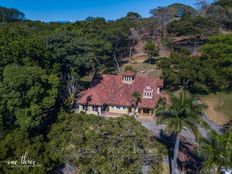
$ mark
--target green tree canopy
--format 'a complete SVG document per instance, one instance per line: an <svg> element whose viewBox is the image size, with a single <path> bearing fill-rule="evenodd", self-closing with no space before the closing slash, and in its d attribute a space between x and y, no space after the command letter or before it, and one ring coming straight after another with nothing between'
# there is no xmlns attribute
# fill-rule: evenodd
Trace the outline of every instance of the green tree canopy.
<svg viewBox="0 0 232 174"><path fill-rule="evenodd" d="M232 160L232 135L231 130L230 130L225 133L221 135L215 132L211 132L207 138L208 139L202 139L200 142L200 146L197 151L200 156L204 159L202 170L202 173L209 173L216 174L222 172L220 171L223 167L227 168L231 168L232 166L231 162Z"/></svg>
<svg viewBox="0 0 232 174"><path fill-rule="evenodd" d="M218 1L214 2L215 5L219 5L223 7L232 8L232 2L229 0L216 0Z"/></svg>
<svg viewBox="0 0 232 174"><path fill-rule="evenodd" d="M218 35L220 36L216 36L210 37L208 42L206 43L208 44L203 45L201 49L203 53L203 57L206 57L208 62L215 66L213 66L216 71L220 74L221 78L225 80L225 88L226 88L230 89L232 85L232 51L231 53L232 47L232 35Z"/></svg>
<svg viewBox="0 0 232 174"><path fill-rule="evenodd" d="M139 14L135 12L128 12L126 18L128 18L128 20L133 21L139 20L142 19L142 16Z"/></svg>
<svg viewBox="0 0 232 174"><path fill-rule="evenodd" d="M195 16L197 13L196 9L193 8L193 7L183 4L179 3L175 3L168 6L168 8L170 8L174 10L175 14L176 17L191 16Z"/></svg>
<svg viewBox="0 0 232 174"><path fill-rule="evenodd" d="M216 22L208 18L199 16L185 16L180 19L182 20L176 20L169 23L167 27L167 31L171 34L174 34L178 36L189 35L202 35L206 36L216 34L214 33L218 33L218 28L219 28Z"/></svg>
<svg viewBox="0 0 232 174"><path fill-rule="evenodd" d="M52 74L45 74L47 72L36 66L27 66L9 65L5 67L3 74L3 80L0 84L1 103L0 108L0 112L3 119L6 125L13 122L18 125L23 129L33 128L40 125L45 117L47 112L55 106L56 100L58 96L58 92L59 80L56 75Z"/></svg>
<svg viewBox="0 0 232 174"><path fill-rule="evenodd" d="M232 2L229 0L230 1L224 0L219 0L221 1L217 1L208 7L207 10L206 15L208 16L217 22L221 27L223 29L227 30L231 30L232 28Z"/></svg>
<svg viewBox="0 0 232 174"><path fill-rule="evenodd" d="M29 138L29 136L27 132L23 131L20 129L15 129L12 131L8 132L8 134L3 138L1 138L0 145L0 161L1 159L0 167L1 173L12 174L20 174L24 173L37 174L43 174L47 171L52 167L52 163L50 163L49 159L50 158L45 155L45 141L44 141L42 136L38 136L33 138ZM34 167L29 167L21 165L21 158L23 154L24 156L26 152L27 154L26 160L33 160L35 161L35 165L39 165L40 166ZM9 161L14 161L17 160L17 165L8 164Z"/></svg>
<svg viewBox="0 0 232 174"><path fill-rule="evenodd" d="M143 151L147 149L153 150L154 154L158 158L154 161L154 165L160 165L159 158L160 143L149 142L149 136L147 130L138 123L137 121L130 117L123 117L116 119L112 119L106 120L102 118L82 113L69 115L64 113L61 114L57 123L53 125L49 137L50 141L48 147L54 161L59 160L66 162L70 162L75 165L80 169L80 173L93 173L106 174L104 173L132 174L141 173L141 167L143 163ZM157 172L161 169L160 167Z"/></svg>
<svg viewBox="0 0 232 174"><path fill-rule="evenodd" d="M172 89L177 89L183 87L194 93L207 93L221 91L230 90L232 82L231 81L231 76L232 72L231 67L231 35L216 35L208 38L208 41L198 50L203 54L199 57L193 57L183 52L173 53L169 58L165 58L160 60L159 65L161 67L166 86ZM179 21L173 21L177 23L183 21L189 22L193 24L191 20L188 21L188 19L193 17L184 17ZM184 28L181 24L181 30ZM184 35L181 31L180 35ZM202 17L196 17L203 19ZM171 27L171 30L175 29ZM195 35L197 33L191 33ZM170 22L170 27L172 24ZM186 25L189 27L190 25Z"/></svg>
<svg viewBox="0 0 232 174"><path fill-rule="evenodd" d="M17 9L12 8L8 8L2 7L0 5L0 22L10 22L20 20L24 20L25 18L25 17L24 13L20 11Z"/></svg>
<svg viewBox="0 0 232 174"><path fill-rule="evenodd" d="M96 67L97 59L96 54L94 51L94 46L85 38L78 35L74 32L65 30L66 31L60 31L49 36L46 41L47 45L47 49L48 49L52 56L53 61L56 62L61 65L63 74L67 76L70 73L73 78L77 78L78 75L82 73L82 74L89 69ZM83 72L81 72L81 68L82 68Z"/></svg>
<svg viewBox="0 0 232 174"><path fill-rule="evenodd" d="M145 48L145 51L148 55L148 61L150 62L151 60L155 60L159 55L159 50L158 46L154 45L156 44L150 40L146 42L145 46L144 50Z"/></svg>

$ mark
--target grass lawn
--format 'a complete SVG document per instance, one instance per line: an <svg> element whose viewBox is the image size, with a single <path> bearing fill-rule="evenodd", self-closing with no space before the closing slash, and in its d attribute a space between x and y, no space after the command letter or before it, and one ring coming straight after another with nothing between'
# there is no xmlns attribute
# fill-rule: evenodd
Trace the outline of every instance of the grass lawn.
<svg viewBox="0 0 232 174"><path fill-rule="evenodd" d="M218 93L216 94L212 94L205 96L202 97L202 101L208 105L207 111L206 111L209 117L215 121L222 124L226 123L229 119L232 119L232 93Z"/></svg>

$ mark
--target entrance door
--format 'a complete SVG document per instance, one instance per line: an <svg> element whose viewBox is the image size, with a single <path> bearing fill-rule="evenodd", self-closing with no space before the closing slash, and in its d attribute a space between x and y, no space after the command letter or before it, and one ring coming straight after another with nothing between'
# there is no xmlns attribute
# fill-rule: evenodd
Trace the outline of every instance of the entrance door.
<svg viewBox="0 0 232 174"><path fill-rule="evenodd" d="M150 109L143 108L139 109L139 112L141 116L151 116L152 114L152 110Z"/></svg>
<svg viewBox="0 0 232 174"><path fill-rule="evenodd" d="M143 113L146 114L150 114L151 110L149 109L143 109Z"/></svg>
<svg viewBox="0 0 232 174"><path fill-rule="evenodd" d="M102 112L108 111L109 110L109 106L104 104L101 108L102 110Z"/></svg>

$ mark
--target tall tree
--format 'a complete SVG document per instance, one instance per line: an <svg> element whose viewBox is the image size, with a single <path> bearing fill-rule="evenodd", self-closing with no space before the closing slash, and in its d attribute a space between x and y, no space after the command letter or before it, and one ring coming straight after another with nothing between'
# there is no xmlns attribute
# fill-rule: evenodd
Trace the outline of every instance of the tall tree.
<svg viewBox="0 0 232 174"><path fill-rule="evenodd" d="M223 1L217 1L208 7L206 15L212 18L219 23L222 29L231 30L232 28L232 2L230 1L225 1L225 5Z"/></svg>
<svg viewBox="0 0 232 174"><path fill-rule="evenodd" d="M232 8L232 2L229 0L216 0L214 3L214 4L219 5L223 7L230 8Z"/></svg>
<svg viewBox="0 0 232 174"><path fill-rule="evenodd" d="M165 7L157 7L159 8L152 9L150 12L153 16L156 20L157 19L161 27L162 32L162 36L165 37L166 37L167 32L166 31L167 24L171 21L172 21L175 15L175 11L171 8Z"/></svg>
<svg viewBox="0 0 232 174"><path fill-rule="evenodd" d="M139 103L141 100L141 94L138 92L134 92L132 95L133 104L134 108L134 116L136 112L136 108L137 108Z"/></svg>
<svg viewBox="0 0 232 174"><path fill-rule="evenodd" d="M201 35L205 36L217 34L219 31L219 27L217 22L215 22L215 20L205 17L199 16L183 16L180 20L176 20L171 22L168 24L167 29L168 33L172 34L176 34L178 36L188 35L193 36Z"/></svg>
<svg viewBox="0 0 232 174"><path fill-rule="evenodd" d="M0 22L10 22L14 21L23 20L25 19L25 17L24 13L20 11L17 9L12 8L8 8L2 7L0 5Z"/></svg>
<svg viewBox="0 0 232 174"><path fill-rule="evenodd" d="M196 0L195 6L196 6L198 10L201 15L205 15L205 13L206 13L209 6L209 4L208 0Z"/></svg>
<svg viewBox="0 0 232 174"><path fill-rule="evenodd" d="M67 87L66 91L68 96L75 96L77 92L78 83L80 77L86 74L91 71L96 74L96 69L98 62L96 54L94 50L93 44L86 38L79 35L75 32L66 30L64 31L58 31L54 33L47 38L46 37L47 48L51 54L53 61L60 65L61 74L59 75L62 77L64 84L63 88Z"/></svg>
<svg viewBox="0 0 232 174"><path fill-rule="evenodd" d="M143 17L139 14L135 12L128 12L126 17L129 21L134 22L138 20L141 20L142 18Z"/></svg>
<svg viewBox="0 0 232 174"><path fill-rule="evenodd" d="M202 139L200 142L200 146L197 151L200 156L204 159L203 166L201 171L206 174L210 173L215 174L219 174L223 168L231 168L232 166L232 133L231 129L229 130L223 134L219 134L215 132L211 132L207 138L208 139Z"/></svg>
<svg viewBox="0 0 232 174"><path fill-rule="evenodd" d="M178 95L180 96L171 95L171 105L159 105L159 106L156 110L157 119L158 119L157 123L160 124L166 124L167 126L167 131L173 134L174 134L175 138L176 138L173 152L172 165L171 163L172 169L172 174L178 174L177 160L178 156L179 147L180 141L180 136L182 131L184 127L190 130L197 137L201 136L200 135L198 129L199 125L203 124L204 123L202 119L203 111L205 107L205 106L200 104L195 98L187 94L187 92L183 91Z"/></svg>
<svg viewBox="0 0 232 174"><path fill-rule="evenodd" d="M209 37L208 42L201 47L202 57L192 57L187 55L177 54L172 54L170 58L166 58L162 59L159 65L162 68L165 81L166 84L171 88L179 86L183 87L195 93L208 93L218 91L229 90L230 92L232 83L231 78L232 80L231 71L232 73L231 65L232 61L231 56L231 35L220 35L216 36Z"/></svg>
<svg viewBox="0 0 232 174"><path fill-rule="evenodd" d="M145 51L148 55L148 60L150 65L151 60L153 62L155 62L155 60L159 55L159 47L154 44L156 43L154 43L150 40L146 42L145 47Z"/></svg>
<svg viewBox="0 0 232 174"><path fill-rule="evenodd" d="M202 53L204 58L207 58L207 61L211 63L219 75L222 80L223 78L224 84L221 86L225 86L221 89L229 89L230 91L232 84L232 51L231 53L232 45L231 47L232 41L232 35L217 35L219 36L214 36L210 37L208 42L204 45L201 47Z"/></svg>
<svg viewBox="0 0 232 174"><path fill-rule="evenodd" d="M170 5L167 7L173 9L175 16L176 17L191 16L195 16L197 13L196 9L195 9L192 7L191 6L179 3L175 3Z"/></svg>

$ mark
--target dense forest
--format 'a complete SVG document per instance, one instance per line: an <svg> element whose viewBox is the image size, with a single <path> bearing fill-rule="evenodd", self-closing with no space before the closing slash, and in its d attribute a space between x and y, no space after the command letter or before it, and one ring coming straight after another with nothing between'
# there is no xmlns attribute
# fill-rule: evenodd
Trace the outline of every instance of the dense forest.
<svg viewBox="0 0 232 174"><path fill-rule="evenodd" d="M151 18L144 18L136 12L128 12L127 16L116 20L108 21L103 18L90 17L85 20L68 23L33 21L29 19L20 10L0 7L0 173L42 173L58 173L69 166L73 166L78 173L117 174L139 174L143 165L144 157L139 153L133 153L135 149L139 151L154 150L155 158L151 159L152 167L151 173L162 173L162 157L168 153L164 145L159 142L140 124L131 117L123 117L115 119L106 119L83 113L75 114L72 109L81 90L87 88L95 76L104 73L116 74L120 71L125 59L136 54L136 45L142 40L146 43L144 49L148 56L162 71L162 77L165 83L165 90L172 92L181 89L188 90L192 95L209 94L219 92L232 92L232 2L228 0L220 0L209 4L205 1L198 1L196 8L178 3L163 7L151 9ZM25 152L29 152L29 157L37 160L37 164L42 164L42 166L33 168L10 168L7 162L17 159ZM170 51L170 56L163 57L158 53L161 48ZM227 155L232 155L229 151Z"/></svg>

